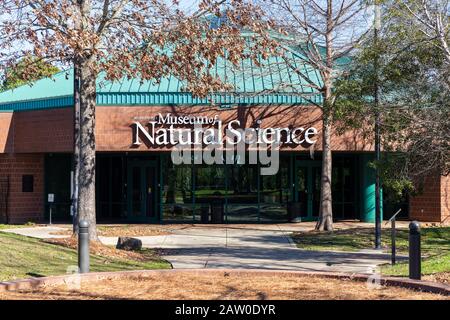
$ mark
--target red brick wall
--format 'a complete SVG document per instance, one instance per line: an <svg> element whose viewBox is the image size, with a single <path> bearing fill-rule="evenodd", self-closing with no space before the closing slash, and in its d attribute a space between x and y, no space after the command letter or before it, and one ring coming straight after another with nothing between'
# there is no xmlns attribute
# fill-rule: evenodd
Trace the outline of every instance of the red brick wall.
<svg viewBox="0 0 450 320"><path fill-rule="evenodd" d="M54 109L20 112L15 112L13 117L14 129L14 153L26 153L61 152L71 152L73 149L73 116L72 109L68 108L62 109Z"/></svg>
<svg viewBox="0 0 450 320"><path fill-rule="evenodd" d="M449 197L450 183L448 178L437 176L428 176L424 181L420 183L421 187L419 187L419 194L410 198L410 219L414 220L430 222L446 222L444 221L449 215Z"/></svg>
<svg viewBox="0 0 450 320"><path fill-rule="evenodd" d="M44 203L44 154L16 154L12 155L6 154L0 154L0 176L9 176L9 190L8 213L10 223L21 223L31 221L39 222L43 219ZM22 192L22 175L34 175L34 185L33 192Z"/></svg>
<svg viewBox="0 0 450 320"><path fill-rule="evenodd" d="M258 106L221 110L215 107L195 106L191 107L149 106L106 107L101 106L96 109L96 139L98 151L160 151L164 149L150 149L144 145L139 148L132 148L132 132L131 125L135 117L152 117L160 113L170 113L178 115L207 115L212 116L219 114L224 124L231 120L238 119L250 126L258 119L263 119L263 127L281 127L291 125L297 127L316 127L319 131L314 149L321 150L321 110L312 106L302 107L281 106L269 107ZM0 113L0 152L23 153L72 152L73 147L73 116L71 108L65 108L8 113ZM369 151L373 149L371 145L373 139L363 139L361 134L350 130L342 135L332 134L332 149L336 151ZM295 150L306 150L300 146L295 149L290 146L284 149L288 151Z"/></svg>
<svg viewBox="0 0 450 320"><path fill-rule="evenodd" d="M446 176L441 178L441 221L447 224L450 224L450 176Z"/></svg>
<svg viewBox="0 0 450 320"><path fill-rule="evenodd" d="M219 114L224 126L230 121L237 119L248 127L253 126L258 119L262 119L262 127L286 127L290 126L297 127L315 127L319 132L316 138L315 150L321 150L322 146L321 139L321 109L310 106L301 107L283 106L264 107L264 106L241 107L230 109L219 109L215 107L201 106L183 107L163 106L140 106L128 107L98 107L96 111L96 142L98 151L160 151L165 149L143 144L138 148L132 148L132 130L131 125L136 117L147 118L153 117L159 113L164 115L168 113L178 116L194 116L205 115L212 117ZM342 135L332 134L332 150L337 151L369 151L373 150L371 144L373 139L363 139L361 133L350 131ZM300 146L294 149L290 146L283 149L287 151L307 151ZM139 121L145 126L148 120Z"/></svg>
<svg viewBox="0 0 450 320"><path fill-rule="evenodd" d="M0 153L9 152L11 152L11 149L14 135L13 130L12 122L13 116L13 112L0 112Z"/></svg>

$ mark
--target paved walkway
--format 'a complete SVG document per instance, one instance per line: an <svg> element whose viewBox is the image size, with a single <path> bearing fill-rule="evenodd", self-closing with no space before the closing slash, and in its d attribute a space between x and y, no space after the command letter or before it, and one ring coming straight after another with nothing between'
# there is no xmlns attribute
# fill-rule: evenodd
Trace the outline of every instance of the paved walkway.
<svg viewBox="0 0 450 320"><path fill-rule="evenodd" d="M231 225L211 226L188 226L184 228L173 228L170 235L136 237L142 240L144 248L162 248L163 258L171 262L174 268L251 268L289 270L330 271L368 273L372 273L376 266L390 261L390 255L368 250L367 252L337 252L302 250L297 248L288 235L293 229L297 230L306 226L294 227L287 225L257 225L235 226ZM40 238L65 237L53 234L65 229L57 226L22 228L9 229L4 231ZM117 244L117 237L99 237L104 244L113 245Z"/></svg>

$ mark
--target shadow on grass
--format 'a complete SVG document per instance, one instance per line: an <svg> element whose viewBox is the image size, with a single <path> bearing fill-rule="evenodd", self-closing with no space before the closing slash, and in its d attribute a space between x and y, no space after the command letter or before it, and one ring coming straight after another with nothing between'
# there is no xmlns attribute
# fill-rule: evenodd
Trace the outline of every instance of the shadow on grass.
<svg viewBox="0 0 450 320"><path fill-rule="evenodd" d="M320 232L316 231L304 232L297 232L292 235L292 239L300 249L321 250L356 251L366 249L370 249L374 247L374 241L375 237L373 228L352 228L354 229L339 230L331 232ZM442 227L440 228L426 228L422 229L422 251L425 256L441 255L441 253L450 251L450 227ZM407 254L409 245L408 242L408 230L396 230L396 243L398 254ZM382 229L382 247L386 249L391 247L391 229Z"/></svg>
<svg viewBox="0 0 450 320"><path fill-rule="evenodd" d="M37 278L44 277L47 275L32 272L29 272L25 274L28 276Z"/></svg>

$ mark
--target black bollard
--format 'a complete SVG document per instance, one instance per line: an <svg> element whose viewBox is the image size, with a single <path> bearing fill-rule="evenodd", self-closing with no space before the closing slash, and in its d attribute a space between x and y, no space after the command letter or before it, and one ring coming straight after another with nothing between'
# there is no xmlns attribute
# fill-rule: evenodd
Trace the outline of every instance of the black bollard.
<svg viewBox="0 0 450 320"><path fill-rule="evenodd" d="M391 261L392 265L395 265L396 263L396 222L395 218L391 220Z"/></svg>
<svg viewBox="0 0 450 320"><path fill-rule="evenodd" d="M89 263L90 265L89 258L89 224L86 220L81 220L79 223L79 229L78 252L78 264L80 272L81 273L88 273L89 271Z"/></svg>
<svg viewBox="0 0 450 320"><path fill-rule="evenodd" d="M420 226L417 221L414 221L409 224L409 278L419 280L421 279L421 241Z"/></svg>

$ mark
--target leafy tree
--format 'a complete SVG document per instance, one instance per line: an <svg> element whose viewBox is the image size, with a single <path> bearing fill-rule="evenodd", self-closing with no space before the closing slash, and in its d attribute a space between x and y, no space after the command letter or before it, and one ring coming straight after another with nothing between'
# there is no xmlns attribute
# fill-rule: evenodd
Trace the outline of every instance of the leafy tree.
<svg viewBox="0 0 450 320"><path fill-rule="evenodd" d="M385 185L399 195L405 190L413 191L426 176L446 175L450 173L450 63L448 47L449 39L449 1L385 1L383 8L383 27L380 33L380 40L376 46L372 38L367 38L354 58L352 68L346 77L340 80L337 86L337 100L336 117L340 120L340 130L350 127L362 129L370 137L373 133L374 116L378 111L381 115L382 148L386 151L380 163L372 163L379 168ZM381 94L379 109L374 108L372 98L376 82L379 86ZM374 61L378 57L378 69L374 68Z"/></svg>
<svg viewBox="0 0 450 320"><path fill-rule="evenodd" d="M33 57L25 57L21 60L14 66L5 70L4 79L1 84L0 91L3 91L13 89L25 84L47 77L49 77L60 71L60 69L53 65L43 60L38 59Z"/></svg>
<svg viewBox="0 0 450 320"><path fill-rule="evenodd" d="M183 12L176 1L154 0L6 0L0 2L1 17L0 22L0 68L11 67L24 56L33 55L38 59L68 67L74 66L79 96L75 95L75 105L80 105L80 110L75 115L75 173L77 201L74 205L78 208L74 227L76 232L77 221L84 219L90 223L90 239L97 240L95 209L95 136L96 78L101 72L107 80L119 80L125 77L156 81L169 75L176 77L186 84L184 89L196 96L206 97L209 93L231 89L224 79L218 79L212 67L219 57L237 65L242 57L257 58L260 54L269 51L271 41L265 32L271 27L261 19L262 11L244 0L229 0L225 10L221 10L221 4L225 1L201 0L198 11L191 13ZM209 19L201 18L209 15L215 15L229 22L211 27ZM242 28L259 35L251 41L241 36Z"/></svg>

